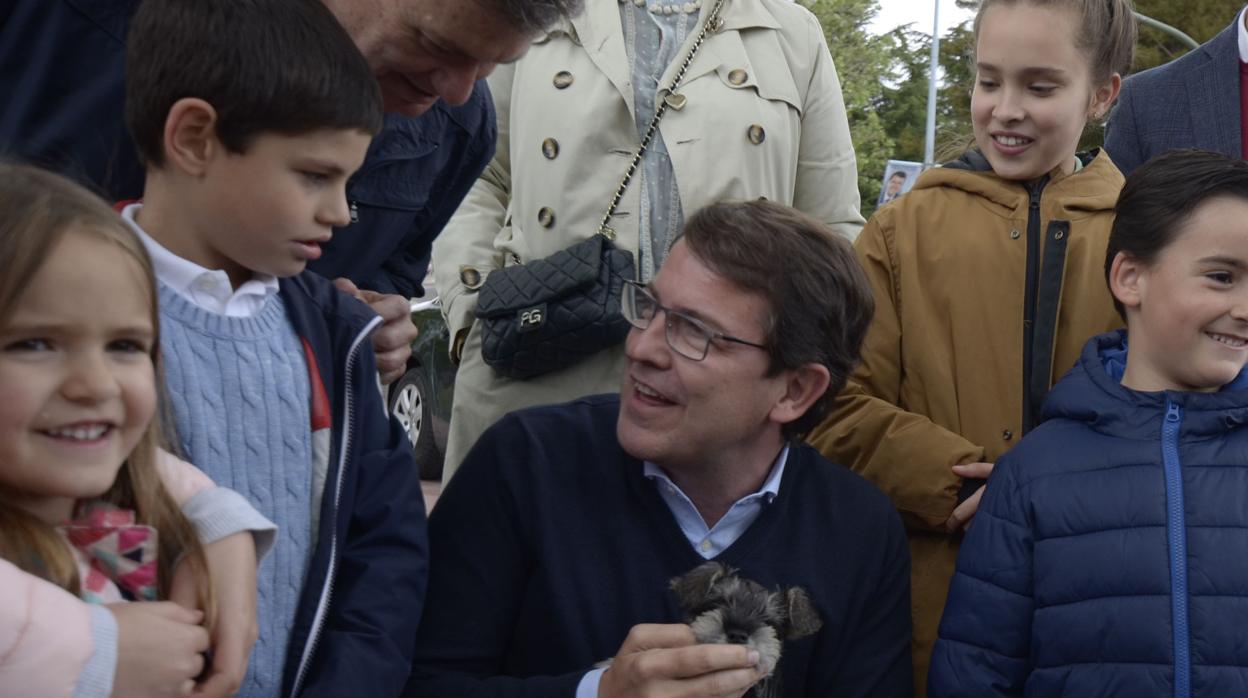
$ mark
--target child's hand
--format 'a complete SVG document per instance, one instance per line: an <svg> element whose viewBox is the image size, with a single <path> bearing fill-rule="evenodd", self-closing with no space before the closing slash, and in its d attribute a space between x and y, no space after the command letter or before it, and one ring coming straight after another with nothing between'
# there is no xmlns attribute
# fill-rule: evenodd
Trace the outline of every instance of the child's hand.
<svg viewBox="0 0 1248 698"><path fill-rule="evenodd" d="M203 654L209 647L208 632L202 627L203 613L197 610L189 610L171 602L137 602L113 604L106 606L116 618L118 629L117 665L112 694L120 696L190 696L195 687L195 678L203 671Z"/></svg>
<svg viewBox="0 0 1248 698"><path fill-rule="evenodd" d="M411 353L411 345L418 335L418 330L411 321L410 300L400 295L379 293L374 291L360 289L347 278L334 279L334 284L338 289L351 295L365 303L383 319L383 325L371 336L378 370L383 384L388 384L400 378L406 370L406 365Z"/></svg>
<svg viewBox="0 0 1248 698"><path fill-rule="evenodd" d="M946 529L951 533L969 529L972 517L976 514L986 486L979 487L973 494L955 508L945 525ZM993 463L977 462L951 466L954 474L965 479L976 479L983 480L987 479L994 467Z"/></svg>
<svg viewBox="0 0 1248 698"><path fill-rule="evenodd" d="M256 557L253 534L245 531L227 537L204 546L210 584L214 595L216 616L213 624L211 664L203 680L194 690L194 696L232 696L238 691L246 671L250 653L258 634L256 619ZM175 570L170 599L190 609L198 605L195 583L189 565L180 564Z"/></svg>

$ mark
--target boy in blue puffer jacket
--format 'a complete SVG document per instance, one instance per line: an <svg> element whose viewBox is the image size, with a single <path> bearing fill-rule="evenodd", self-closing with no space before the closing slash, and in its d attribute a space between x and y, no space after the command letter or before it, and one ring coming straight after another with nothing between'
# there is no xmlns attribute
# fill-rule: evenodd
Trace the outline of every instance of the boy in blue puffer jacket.
<svg viewBox="0 0 1248 698"><path fill-rule="evenodd" d="M1050 393L1041 416L1046 420L995 466L976 520L963 544L928 678L929 696L1144 696L1248 696L1248 648L1243 622L1248 608L1248 429L1240 428L1248 419L1248 331L1248 163L1204 151L1175 151L1143 165L1130 176L1119 199L1106 257L1107 282L1129 329L1090 339L1079 362Z"/></svg>

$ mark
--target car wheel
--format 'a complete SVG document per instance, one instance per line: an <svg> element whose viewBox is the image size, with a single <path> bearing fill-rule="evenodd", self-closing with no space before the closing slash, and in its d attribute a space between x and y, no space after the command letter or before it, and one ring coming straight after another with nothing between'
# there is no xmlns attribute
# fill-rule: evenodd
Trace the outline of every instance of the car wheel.
<svg viewBox="0 0 1248 698"><path fill-rule="evenodd" d="M399 422L405 431L411 443L421 479L440 480L444 456L437 447L434 437L432 411L427 380L422 366L415 366L407 371L390 389L390 412Z"/></svg>

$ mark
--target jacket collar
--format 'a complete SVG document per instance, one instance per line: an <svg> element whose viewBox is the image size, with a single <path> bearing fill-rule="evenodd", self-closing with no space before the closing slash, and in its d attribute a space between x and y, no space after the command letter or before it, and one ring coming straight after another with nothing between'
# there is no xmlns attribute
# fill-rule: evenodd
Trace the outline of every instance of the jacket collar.
<svg viewBox="0 0 1248 698"><path fill-rule="evenodd" d="M1221 391L1214 393L1201 393L1177 391L1147 392L1135 391L1120 385L1122 363L1125 359L1127 334L1125 329L1093 337L1086 345L1076 366L1062 378L1049 394L1042 411L1042 421L1058 417L1086 423L1097 431L1127 438L1152 439L1159 435L1167 401L1181 406L1185 410L1180 434L1190 438L1208 438L1217 436L1248 423L1248 390L1241 389L1247 377L1244 373Z"/></svg>
<svg viewBox="0 0 1248 698"><path fill-rule="evenodd" d="M536 41L540 44L562 35L583 47L588 57L616 88L632 112L634 108L633 90L620 18L619 3L598 1L586 4L584 11L573 19L562 21ZM725 22L720 32L710 35L686 73L684 82L717 69L721 65L746 68L751 81L755 72L746 67L748 63L738 32L749 29L779 29L782 25L762 0L725 0L720 16ZM659 83L665 88L671 81L683 60L685 54L681 53L666 70ZM696 32L700 30L714 4L714 0L703 0Z"/></svg>
<svg viewBox="0 0 1248 698"><path fill-rule="evenodd" d="M1076 173L1066 173L1059 167L1050 172L1044 191L1044 201L1053 200L1060 202L1060 215L1085 215L1091 212L1111 211L1117 200L1117 195L1123 184L1123 176L1103 149L1097 149L1084 156L1085 167ZM976 150L971 150L953 163L923 171L912 190L948 187L962 190L987 200L1003 208L1007 213L1027 208L1028 202L1028 189L1016 182L1005 180L995 175L985 157ZM1102 185L1089 185L1092 179L1102 180ZM1045 215L1052 218L1055 212L1047 209Z"/></svg>

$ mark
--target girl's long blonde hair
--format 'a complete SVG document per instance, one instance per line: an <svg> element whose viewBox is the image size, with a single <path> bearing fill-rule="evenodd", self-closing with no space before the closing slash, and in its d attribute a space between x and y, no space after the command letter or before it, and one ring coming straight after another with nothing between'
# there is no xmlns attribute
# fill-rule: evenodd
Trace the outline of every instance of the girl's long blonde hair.
<svg viewBox="0 0 1248 698"><path fill-rule="evenodd" d="M36 168L0 162L0 327L10 321L20 297L58 243L70 231L95 235L112 243L137 262L148 290L153 331L160 332L153 268L144 247L115 211L92 193L62 177ZM158 595L163 599L169 596L175 566L183 560L189 564L198 588L200 605L208 619L213 617L204 552L194 528L166 490L157 470L157 451L161 444L161 422L157 413L119 471L113 486L100 498L109 503L135 511L138 522L158 530ZM54 527L5 501L0 491L0 556L26 571L46 579L78 595L81 583L71 549ZM159 394L162 375L158 333L150 351Z"/></svg>

